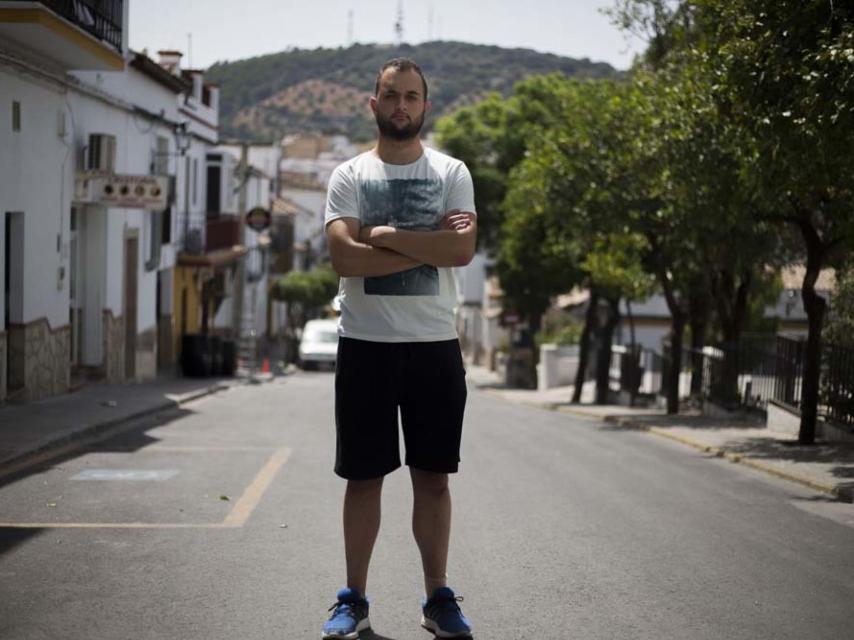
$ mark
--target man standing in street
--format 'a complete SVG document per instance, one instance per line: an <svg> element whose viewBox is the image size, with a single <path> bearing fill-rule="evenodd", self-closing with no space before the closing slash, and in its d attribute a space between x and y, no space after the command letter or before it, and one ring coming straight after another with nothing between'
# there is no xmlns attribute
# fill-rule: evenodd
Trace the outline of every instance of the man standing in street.
<svg viewBox="0 0 854 640"><path fill-rule="evenodd" d="M441 638L469 637L472 628L457 604L461 599L445 583L452 511L447 474L457 472L466 392L465 373L454 321L456 294L452 268L470 263L476 245L476 221L472 180L464 163L422 145L419 134L429 107L427 83L417 63L399 57L386 63L379 73L370 103L379 131L376 147L339 166L330 179L326 212L326 233L333 266L341 277L339 343L335 383L335 415L337 438L335 472L347 480L343 509L347 586L339 592L330 618L323 627L323 638L352 639L370 625L365 594L369 563L380 524L380 505L383 477L400 466L398 410L414 495L412 529L422 560L426 596L423 602L421 624Z"/></svg>

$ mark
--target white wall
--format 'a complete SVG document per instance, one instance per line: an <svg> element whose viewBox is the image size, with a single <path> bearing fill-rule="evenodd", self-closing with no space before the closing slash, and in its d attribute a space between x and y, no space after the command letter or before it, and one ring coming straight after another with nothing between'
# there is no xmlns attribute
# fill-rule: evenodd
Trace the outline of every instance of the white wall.
<svg viewBox="0 0 854 640"><path fill-rule="evenodd" d="M467 303L480 305L482 302L484 288L486 281L486 268L489 262L488 258L483 253L479 253L474 256L472 260L468 265L454 269L454 273L457 279L458 293L458 303L463 304Z"/></svg>
<svg viewBox="0 0 854 640"><path fill-rule="evenodd" d="M60 268L68 269L67 259L71 182L62 178L72 169L74 159L57 133L57 121L60 113L65 111L63 95L47 83L30 81L5 67L0 66L0 146L0 215L12 211L24 212L24 262L25 284L22 323L45 317L54 329L68 325L68 287L66 278L61 287L57 286ZM11 126L12 101L19 101L21 105L21 132L13 132Z"/></svg>
<svg viewBox="0 0 854 640"><path fill-rule="evenodd" d="M167 138L172 155L177 148L174 133L169 123L156 122L128 110L123 104L131 102L171 120L178 121L178 96L131 67L123 72L81 72L73 74L81 85L89 85L109 97L106 101L76 88L75 82L65 87L7 66L0 66L0 191L0 216L9 211L24 211L24 269L23 316L15 321L28 322L45 317L55 329L69 323L70 217L75 176L82 167L83 149L88 145L90 133L104 133L116 136L116 173L149 175L153 170L158 136ZM95 365L103 362L101 315L106 308L118 317L124 313L124 242L128 232L136 231L139 239L137 326L140 332L156 328L157 268L147 272L144 265L151 253L151 211L79 205L79 297L84 309L83 362ZM191 215L203 226L205 203L205 154L209 146L195 139L188 153L198 164L195 200L190 196ZM175 155L168 156L167 171L178 174L176 206L172 218L172 239L176 241L184 193L183 168ZM12 100L21 102L22 125L20 133L11 131ZM174 265L174 248L162 250L159 266L167 268ZM64 117L65 133L60 137L60 123Z"/></svg>
<svg viewBox="0 0 854 640"><path fill-rule="evenodd" d="M295 221L295 242L300 243L316 236L322 232L324 226L323 222L326 202L326 193L322 191L286 188L281 191L283 196L311 213L311 218L301 215Z"/></svg>
<svg viewBox="0 0 854 640"><path fill-rule="evenodd" d="M124 243L128 232L135 230L139 237L137 324L138 332L153 329L157 324L155 303L157 274L156 269L149 271L145 269L147 258L150 254L151 212L143 209L106 208L105 246L92 246L94 239L87 245L89 251L103 252L106 259L101 263L98 272L86 272L85 277L104 286L102 305L116 316L124 314ZM149 175L154 161L157 135L172 139L171 129L162 124L156 124L84 94L72 93L68 96L68 104L73 117L72 139L76 149L82 149L88 145L90 135L99 132L116 136L116 154L115 171L120 174ZM130 75L139 80L147 80L132 70L122 74L96 74L100 76ZM163 89L162 101L166 105L175 95ZM71 182L78 165L70 170L67 179ZM146 82L140 82L145 96L145 89L151 89ZM83 216L92 209L86 206ZM104 270L105 278L101 276L100 269Z"/></svg>

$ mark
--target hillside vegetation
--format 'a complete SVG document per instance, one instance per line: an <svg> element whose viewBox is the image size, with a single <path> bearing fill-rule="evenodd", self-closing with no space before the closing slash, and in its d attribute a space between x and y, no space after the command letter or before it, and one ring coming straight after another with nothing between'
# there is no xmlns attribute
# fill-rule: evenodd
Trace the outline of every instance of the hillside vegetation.
<svg viewBox="0 0 854 640"><path fill-rule="evenodd" d="M432 121L455 108L476 101L493 90L508 96L516 83L529 75L556 72L579 77L603 77L617 74L611 65L547 54L525 49L513 49L456 42L435 41L416 45L389 46L356 44L348 48L303 50L296 49L239 61L216 63L207 72L206 79L221 86L220 118L222 138L238 137L256 140L276 140L288 133L314 131L326 133L343 133L358 141L373 137L375 129L367 104L377 71L387 59L397 56L411 57L421 65L430 83L429 91L434 108Z"/></svg>

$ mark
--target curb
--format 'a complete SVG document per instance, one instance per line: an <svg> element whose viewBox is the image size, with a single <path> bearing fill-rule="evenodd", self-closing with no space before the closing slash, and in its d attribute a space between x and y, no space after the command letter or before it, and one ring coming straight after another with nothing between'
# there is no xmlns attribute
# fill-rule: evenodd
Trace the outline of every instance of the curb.
<svg viewBox="0 0 854 640"><path fill-rule="evenodd" d="M74 449L79 442L94 439L127 424L166 410L175 409L195 400L245 384L250 384L249 381L238 381L233 383L219 382L195 391L188 392L172 399L168 399L130 414L104 420L47 439L26 450L22 450L0 461L0 478L17 472L35 463L46 461Z"/></svg>
<svg viewBox="0 0 854 640"><path fill-rule="evenodd" d="M854 489L839 487L833 484L820 482L802 475L780 469L759 459L752 458L701 442L683 435L671 433L666 428L641 424L630 419L625 419L618 416L605 416L604 422L657 435L727 460L774 476L778 478L796 483L816 491L829 494L841 502L854 503Z"/></svg>
<svg viewBox="0 0 854 640"><path fill-rule="evenodd" d="M806 487L830 495L840 502L854 503L854 488L839 487L833 484L820 482L799 474L780 469L763 461L707 444L697 440L669 432L666 428L643 424L617 415L601 415L555 403L530 401L519 399L512 399L504 396L494 389L480 388L480 390L510 402L544 410L560 412L584 418L597 420L624 428L647 432L682 444L730 461Z"/></svg>

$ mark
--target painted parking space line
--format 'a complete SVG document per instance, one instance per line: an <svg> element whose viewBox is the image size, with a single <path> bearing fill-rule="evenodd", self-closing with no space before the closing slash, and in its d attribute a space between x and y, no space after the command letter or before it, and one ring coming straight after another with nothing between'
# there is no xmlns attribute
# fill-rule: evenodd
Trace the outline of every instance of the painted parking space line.
<svg viewBox="0 0 854 640"><path fill-rule="evenodd" d="M274 453L252 482L246 489L243 494L222 523L223 527L242 527L255 509L278 471L283 466L290 456L291 452L290 448L280 448Z"/></svg>
<svg viewBox="0 0 854 640"><path fill-rule="evenodd" d="M174 469L148 470L128 469L88 469L71 476L68 480L75 481L101 481L140 482L153 481L162 482L177 476L180 470Z"/></svg>
<svg viewBox="0 0 854 640"><path fill-rule="evenodd" d="M0 528L45 529L93 529L97 528L114 529L219 529L240 528L246 523L280 469L288 460L292 452L291 448L283 447L275 450L266 463L257 474L222 522L216 523L153 523L135 522L119 523L97 522L43 522L0 522Z"/></svg>

